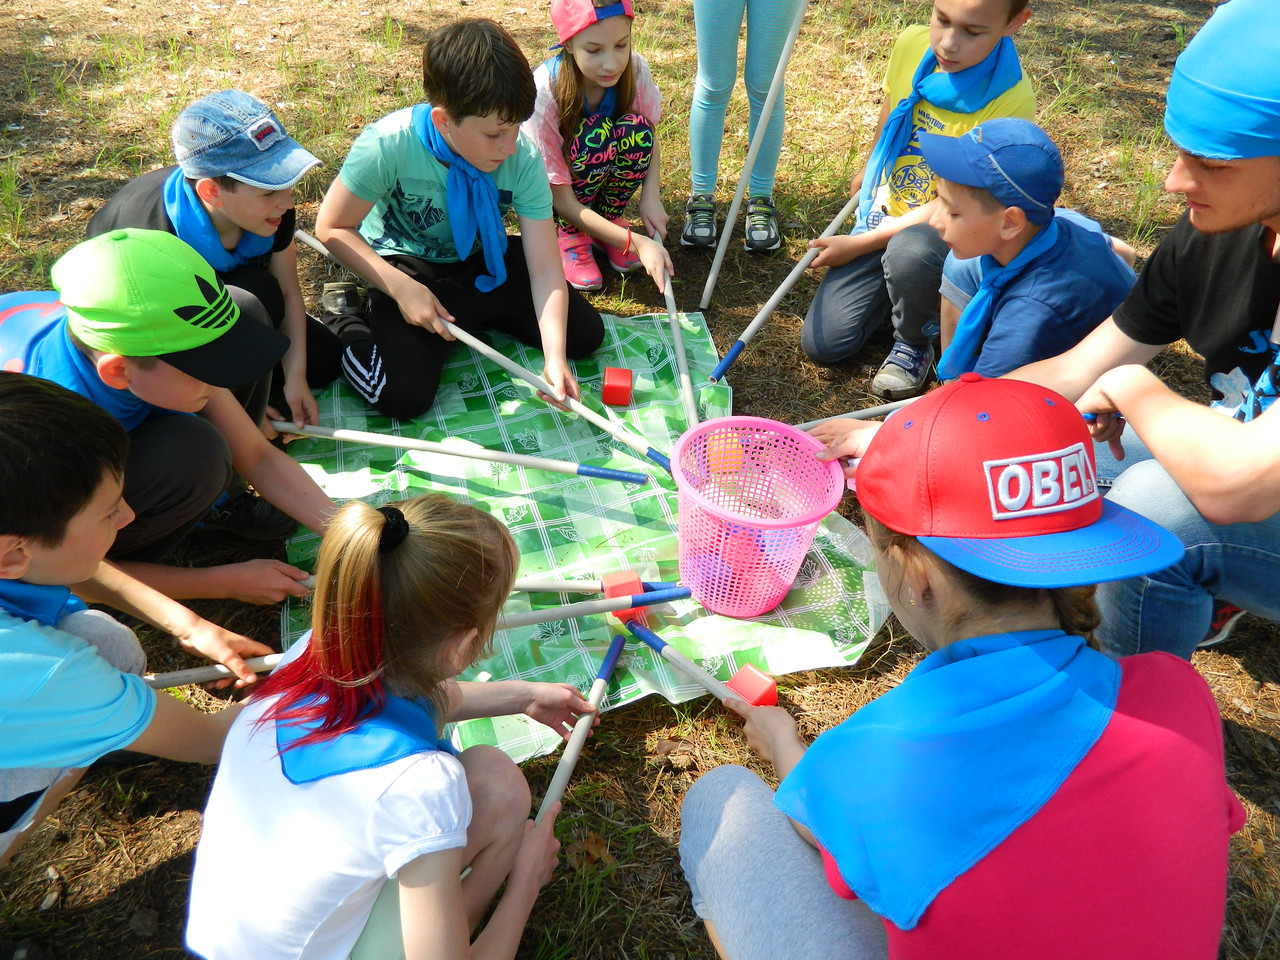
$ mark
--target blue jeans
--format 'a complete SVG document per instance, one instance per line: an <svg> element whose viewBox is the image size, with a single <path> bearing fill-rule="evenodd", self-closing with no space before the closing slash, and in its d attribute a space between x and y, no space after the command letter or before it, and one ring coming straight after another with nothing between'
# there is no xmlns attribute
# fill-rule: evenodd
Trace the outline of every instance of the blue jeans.
<svg viewBox="0 0 1280 960"><path fill-rule="evenodd" d="M802 350L813 361L827 366L857 355L870 335L887 319L892 319L895 339L923 350L939 331L939 287L947 246L929 224L918 224L902 230L891 239L885 249L863 255L842 266L827 269L803 322L801 337Z"/></svg>
<svg viewBox="0 0 1280 960"><path fill-rule="evenodd" d="M812 960L883 960L887 955L887 938L882 920L861 902L839 899L826 882L821 855L798 834L789 819L773 803L773 790L751 771L737 765L723 765L701 776L685 795L681 810L680 858L698 916L713 925L730 960L778 960L794 956Z"/></svg>
<svg viewBox="0 0 1280 960"><path fill-rule="evenodd" d="M1226 601L1265 619L1280 620L1280 513L1257 523L1214 524L1203 517L1131 430L1124 433L1125 461L1116 462L1105 445L1094 445L1100 487L1111 486L1107 498L1164 526L1178 536L1187 552L1179 563L1155 574L1099 585L1097 596L1104 620L1097 634L1107 652L1115 657L1161 649L1188 659L1208 631L1215 599Z"/></svg>

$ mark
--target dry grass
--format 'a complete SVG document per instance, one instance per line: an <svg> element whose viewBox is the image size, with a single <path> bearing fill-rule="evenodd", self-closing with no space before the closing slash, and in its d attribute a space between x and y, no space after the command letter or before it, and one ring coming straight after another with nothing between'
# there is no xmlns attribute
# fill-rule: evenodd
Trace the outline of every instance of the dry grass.
<svg viewBox="0 0 1280 960"><path fill-rule="evenodd" d="M83 235L85 221L125 179L168 161L167 128L180 108L202 93L237 85L275 103L288 127L326 163L298 192L300 224L311 225L319 198L355 134L366 123L416 98L420 41L426 30L457 15L487 15L503 21L536 61L551 41L545 2L521 7L512 0L407 0L393 6L371 0L200 0L179 6L151 0L13 0L0 14L0 290L44 288L50 263ZM649 701L610 714L579 766L561 819L566 865L540 899L520 956L542 958L709 958L713 955L694 918L675 855L680 797L697 773L728 760L753 764L732 721L708 702L676 707ZM94 771L0 879L0 922L7 936L34 937L55 956L91 958L179 956L190 859L210 775L195 768L156 762L121 771ZM1018 43L1037 90L1041 120L1062 147L1069 177L1066 200L1148 254L1180 207L1159 188L1172 153L1158 130L1164 89L1174 56L1213 7L1207 0L1038 2ZM721 350L730 344L845 200L843 186L866 153L879 103L877 89L893 34L926 16L927 3L826 0L811 4L788 75L790 114L776 193L788 239L777 257L754 259L732 244L707 318ZM1280 958L1280 852L1275 829L1280 806L1280 629L1246 618L1238 640L1194 660L1213 687L1224 716L1230 781L1245 801L1250 820L1232 844L1230 903L1221 956L1233 960ZM798 349L799 318L817 283L811 276L800 283L732 371L737 409L793 422L869 405L868 382L889 341L885 333L857 360L829 370L805 362ZM644 0L636 42L651 62L667 101L661 131L667 204L677 216L688 183L686 125L694 66L689 5L681 0ZM781 690L806 735L815 735L900 680L919 657L892 624L857 668L788 677ZM206 616L269 643L278 636L275 610L225 603L198 605ZM720 195L728 200L745 147L746 103L739 86L727 122ZM650 283L610 280L599 304L625 315L663 306ZM1187 395L1204 397L1195 357L1176 347L1155 361L1161 375ZM675 249L678 302L692 310L701 295L708 259ZM188 562L213 563L244 548L208 537L190 545ZM161 670L189 665L162 637L150 637L153 666ZM328 268L303 251L304 290L314 300ZM270 904L270 893L253 887L253 851L245 850L245 903ZM553 758L526 765L536 795L550 779ZM192 689L185 695L214 709L218 697Z"/></svg>

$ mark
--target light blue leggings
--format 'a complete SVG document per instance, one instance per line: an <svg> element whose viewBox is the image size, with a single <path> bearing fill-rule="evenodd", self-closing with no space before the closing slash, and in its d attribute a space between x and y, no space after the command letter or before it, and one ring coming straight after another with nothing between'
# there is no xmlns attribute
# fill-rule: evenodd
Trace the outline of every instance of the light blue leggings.
<svg viewBox="0 0 1280 960"><path fill-rule="evenodd" d="M806 0L693 0L697 50L697 73L690 114L690 139L692 192L697 194L714 193L728 102L737 77L738 40L745 10L747 29L744 77L750 108L748 136L753 138L771 82L798 5ZM749 195L771 195L784 132L785 88L779 94L768 121L767 130L749 179Z"/></svg>

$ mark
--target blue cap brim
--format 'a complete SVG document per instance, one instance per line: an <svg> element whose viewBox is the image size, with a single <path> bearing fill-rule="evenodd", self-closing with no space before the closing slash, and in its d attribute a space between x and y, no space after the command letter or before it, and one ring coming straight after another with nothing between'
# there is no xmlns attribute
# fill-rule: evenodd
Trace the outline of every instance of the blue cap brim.
<svg viewBox="0 0 1280 960"><path fill-rule="evenodd" d="M1177 537L1157 524L1121 506L1104 500L1100 519L1088 526L1069 532L999 539L981 539L920 536L919 541L934 553L961 569L996 583L1033 588L1051 588L1081 586L1139 576L1167 568L1183 557L1184 549Z"/></svg>
<svg viewBox="0 0 1280 960"><path fill-rule="evenodd" d="M226 174L234 179L255 187L271 190L290 189L308 172L322 162L289 136L283 144L277 144L277 148L267 152L259 162Z"/></svg>
<svg viewBox="0 0 1280 960"><path fill-rule="evenodd" d="M949 181L967 186L985 188L973 171L977 164L989 156L989 152L968 136L955 137L921 132L918 137L920 148L926 162L935 175Z"/></svg>

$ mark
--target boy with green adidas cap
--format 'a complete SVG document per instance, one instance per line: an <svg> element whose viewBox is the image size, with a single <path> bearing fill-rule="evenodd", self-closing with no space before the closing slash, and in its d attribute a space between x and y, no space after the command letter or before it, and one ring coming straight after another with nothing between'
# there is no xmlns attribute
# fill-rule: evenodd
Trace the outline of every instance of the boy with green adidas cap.
<svg viewBox="0 0 1280 960"><path fill-rule="evenodd" d="M131 446L123 490L138 519L121 533L109 555L135 577L173 598L232 597L260 604L306 594L303 571L273 559L187 570L154 563L195 528L238 473L269 501L312 530L322 530L334 505L294 460L268 442L228 389L257 379L273 367L288 346L284 336L264 325L240 320L239 312L216 273L193 249L171 233L122 228L77 245L55 263L50 275L57 293L23 293L0 297L0 366L51 380L92 400L114 416L130 434Z"/></svg>

